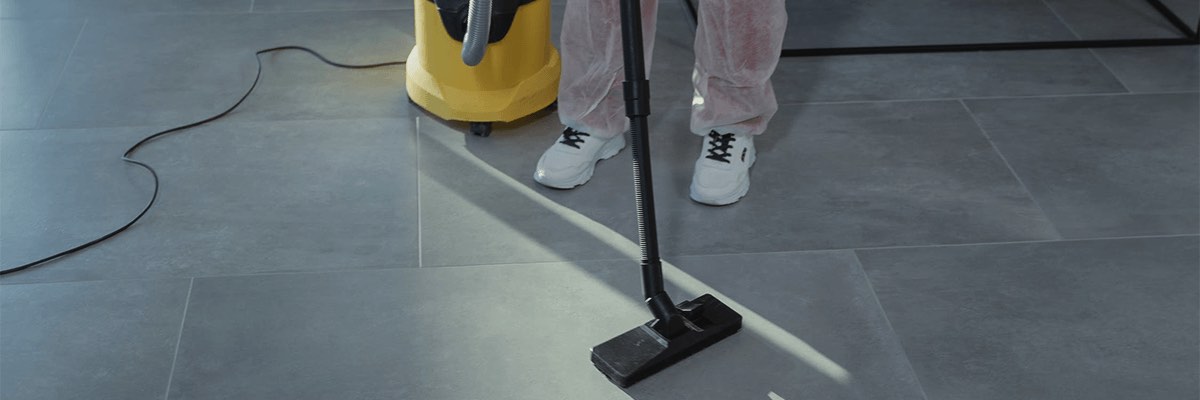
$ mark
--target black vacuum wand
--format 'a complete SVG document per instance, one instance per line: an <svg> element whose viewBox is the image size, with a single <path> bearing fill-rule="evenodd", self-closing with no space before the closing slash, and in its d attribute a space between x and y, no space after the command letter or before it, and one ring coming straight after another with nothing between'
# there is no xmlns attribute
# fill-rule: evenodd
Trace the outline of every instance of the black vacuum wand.
<svg viewBox="0 0 1200 400"><path fill-rule="evenodd" d="M641 266L644 297L654 319L593 348L591 359L595 366L613 382L621 387L627 387L737 332L741 326L741 316L710 294L675 305L665 291L657 238L651 171L647 117L650 113L649 84L645 72L640 0L620 0L625 77L624 88L627 115L630 120L640 248L642 252Z"/></svg>

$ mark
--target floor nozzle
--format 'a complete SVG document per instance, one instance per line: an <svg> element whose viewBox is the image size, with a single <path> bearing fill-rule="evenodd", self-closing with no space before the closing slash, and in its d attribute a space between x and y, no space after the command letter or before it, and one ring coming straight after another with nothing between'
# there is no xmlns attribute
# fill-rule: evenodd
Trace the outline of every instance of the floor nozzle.
<svg viewBox="0 0 1200 400"><path fill-rule="evenodd" d="M593 348L591 358L594 365L611 381L621 387L627 387L737 332L741 326L742 316L711 295L706 294L690 301L685 301L675 306L670 320L656 319L634 328Z"/></svg>

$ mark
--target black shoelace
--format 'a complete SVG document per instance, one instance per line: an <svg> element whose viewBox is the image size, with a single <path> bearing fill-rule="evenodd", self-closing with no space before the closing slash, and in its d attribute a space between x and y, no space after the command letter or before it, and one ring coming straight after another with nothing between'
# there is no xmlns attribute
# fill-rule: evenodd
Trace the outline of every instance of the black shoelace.
<svg viewBox="0 0 1200 400"><path fill-rule="evenodd" d="M580 132L570 128L566 128L563 133L563 140L558 143L564 144L578 149L582 148L578 145L585 141L582 137L591 135L586 133Z"/></svg>
<svg viewBox="0 0 1200 400"><path fill-rule="evenodd" d="M736 140L732 133L720 134L715 131L711 131L708 135L710 139L708 142L709 146L706 158L726 163L730 163L728 158L730 155L729 150L732 149L732 142Z"/></svg>

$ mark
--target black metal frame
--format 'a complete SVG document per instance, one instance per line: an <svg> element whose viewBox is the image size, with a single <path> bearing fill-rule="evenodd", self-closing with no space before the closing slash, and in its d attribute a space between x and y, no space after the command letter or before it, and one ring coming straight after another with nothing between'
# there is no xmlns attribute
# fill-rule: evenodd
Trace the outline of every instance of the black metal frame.
<svg viewBox="0 0 1200 400"><path fill-rule="evenodd" d="M1176 14L1159 0L1146 0L1149 4L1177 29L1182 33L1183 37L1173 38L1150 38L1056 41L1008 42L918 45L875 46L795 49L783 49L780 57L799 57L877 54L927 53L982 51L1104 48L1192 45L1200 44L1200 19L1194 28L1189 26ZM683 0L684 5L691 18L694 29L698 13L693 0Z"/></svg>

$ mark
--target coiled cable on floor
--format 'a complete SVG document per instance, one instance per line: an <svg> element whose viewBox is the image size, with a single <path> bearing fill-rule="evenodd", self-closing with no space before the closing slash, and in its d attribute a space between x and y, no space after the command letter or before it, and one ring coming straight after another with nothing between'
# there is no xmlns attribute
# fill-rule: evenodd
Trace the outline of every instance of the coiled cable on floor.
<svg viewBox="0 0 1200 400"><path fill-rule="evenodd" d="M157 172L149 165L133 158L134 153L142 146L154 140L167 135L199 126L223 118L239 107L255 89L262 75L263 66L261 55L274 52L288 50L296 50L308 53L326 64L339 68L352 69L368 69L388 66L403 65L407 61L395 61L371 64L346 64L333 61L313 50L302 46L281 46L259 50L254 53L257 64L254 80L248 89L232 106L217 114L199 121L163 130L150 135L142 139L130 147L123 154L120 160L142 167L150 173L153 179L153 193L149 200L139 213L131 220L122 226L96 239L43 258L14 267L0 270L0 275L5 275L25 270L83 250L115 236L125 231L141 219L154 205L159 193L160 184Z"/></svg>

